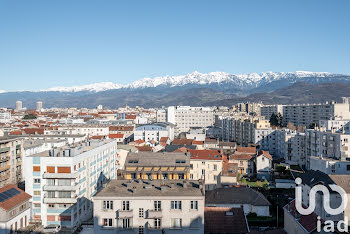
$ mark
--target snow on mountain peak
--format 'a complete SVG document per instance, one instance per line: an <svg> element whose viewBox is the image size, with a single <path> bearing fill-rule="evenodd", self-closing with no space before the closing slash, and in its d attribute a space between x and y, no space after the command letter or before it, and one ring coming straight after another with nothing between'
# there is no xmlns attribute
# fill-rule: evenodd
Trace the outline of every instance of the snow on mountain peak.
<svg viewBox="0 0 350 234"><path fill-rule="evenodd" d="M202 73L195 71L184 75L174 76L169 75L150 78L145 78L138 80L126 85L122 85L111 82L104 82L80 86L64 87L56 87L40 91L76 92L83 91L97 92L114 89L127 88L135 89L140 88L145 88L163 86L171 87L188 85L189 84L194 85L219 84L230 83L242 87L257 87L261 84L279 80L292 78L295 79L311 77L329 77L334 75L327 72L311 72L307 71L285 72L272 72L272 71L261 73L233 74L218 71L207 73Z"/></svg>

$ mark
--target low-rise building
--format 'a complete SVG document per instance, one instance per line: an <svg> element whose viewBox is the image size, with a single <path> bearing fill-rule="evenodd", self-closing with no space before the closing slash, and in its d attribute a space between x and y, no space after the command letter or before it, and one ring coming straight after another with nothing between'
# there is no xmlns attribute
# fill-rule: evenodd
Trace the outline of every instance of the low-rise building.
<svg viewBox="0 0 350 234"><path fill-rule="evenodd" d="M152 232L161 233L204 233L204 212L205 200L203 186L199 181L175 181L167 180L163 181L135 180L112 180L99 192L93 197L94 205L94 233L136 233L148 233Z"/></svg>

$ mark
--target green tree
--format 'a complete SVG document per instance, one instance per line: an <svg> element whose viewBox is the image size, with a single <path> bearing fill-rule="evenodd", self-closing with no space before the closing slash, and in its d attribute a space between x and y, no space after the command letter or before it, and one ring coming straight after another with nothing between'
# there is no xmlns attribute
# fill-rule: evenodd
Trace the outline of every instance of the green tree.
<svg viewBox="0 0 350 234"><path fill-rule="evenodd" d="M31 114L26 114L23 118L23 119L28 120L32 119L36 119L38 117L34 114L30 113Z"/></svg>
<svg viewBox="0 0 350 234"><path fill-rule="evenodd" d="M273 112L270 118L270 124L273 126L278 126L279 122L278 124L278 119L276 114L274 113Z"/></svg>
<svg viewBox="0 0 350 234"><path fill-rule="evenodd" d="M278 125L276 126L282 127L283 125L283 117L281 113L278 113L277 116L276 115Z"/></svg>

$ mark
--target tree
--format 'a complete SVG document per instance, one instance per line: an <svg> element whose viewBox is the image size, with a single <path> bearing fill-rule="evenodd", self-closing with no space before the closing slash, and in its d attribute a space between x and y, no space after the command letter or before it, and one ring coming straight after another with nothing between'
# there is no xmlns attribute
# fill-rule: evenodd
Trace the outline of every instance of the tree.
<svg viewBox="0 0 350 234"><path fill-rule="evenodd" d="M310 126L309 124L308 129L314 129L319 126L318 125L318 124L314 122L312 123L310 123Z"/></svg>
<svg viewBox="0 0 350 234"><path fill-rule="evenodd" d="M273 112L270 118L270 124L273 126L278 126L278 119L276 114L274 113Z"/></svg>
<svg viewBox="0 0 350 234"><path fill-rule="evenodd" d="M35 119L38 117L34 114L30 113L31 114L26 114L23 118L23 119L28 120Z"/></svg>
<svg viewBox="0 0 350 234"><path fill-rule="evenodd" d="M278 126L281 127L283 126L283 117L281 113L278 113L276 117L277 117Z"/></svg>

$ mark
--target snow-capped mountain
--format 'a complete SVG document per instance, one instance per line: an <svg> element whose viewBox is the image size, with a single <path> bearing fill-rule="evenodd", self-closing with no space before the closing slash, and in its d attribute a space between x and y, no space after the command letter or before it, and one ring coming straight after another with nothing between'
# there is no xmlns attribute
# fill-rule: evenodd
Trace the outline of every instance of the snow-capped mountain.
<svg viewBox="0 0 350 234"><path fill-rule="evenodd" d="M118 89L122 87L122 86L112 82L100 82L102 83L97 83L86 85L81 86L61 87L55 87L47 89L41 90L39 91L46 92L52 91L65 92L77 92L84 91L97 92L104 91L112 89Z"/></svg>
<svg viewBox="0 0 350 234"><path fill-rule="evenodd" d="M123 85L111 82L104 82L80 86L64 87L55 87L41 91L77 92L84 91L97 92L109 90L127 88L132 89L162 87L173 87L189 85L201 86L210 85L220 85L225 86L229 85L244 90L257 88L260 86L268 84L276 81L291 80L293 84L299 80L305 81L305 79L311 80L309 79L327 80L335 77L344 76L346 75L340 75L323 72L310 72L306 71L288 72L271 72L242 74L238 75L221 72L201 73L196 71L185 75L175 76L167 76L151 78L144 78L126 85Z"/></svg>

